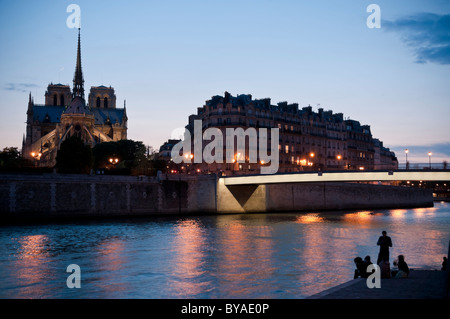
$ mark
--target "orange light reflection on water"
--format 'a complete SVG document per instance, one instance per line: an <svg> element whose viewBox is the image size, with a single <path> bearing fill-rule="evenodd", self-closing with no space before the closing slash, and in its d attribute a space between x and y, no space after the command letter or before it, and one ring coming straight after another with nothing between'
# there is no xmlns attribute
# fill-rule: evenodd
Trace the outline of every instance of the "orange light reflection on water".
<svg viewBox="0 0 450 319"><path fill-rule="evenodd" d="M18 241L20 246L17 252L17 259L15 267L13 267L13 271L16 271L14 276L21 284L22 288L17 298L40 298L45 294L47 281L52 280L52 274L48 267L48 236L39 234L41 235L22 236Z"/></svg>
<svg viewBox="0 0 450 319"><path fill-rule="evenodd" d="M408 211L405 209L394 209L389 211L391 216L396 219L400 219L405 218L405 215Z"/></svg>
<svg viewBox="0 0 450 319"><path fill-rule="evenodd" d="M129 288L127 283L119 281L117 281L118 276L117 273L125 267L126 261L123 257L127 256L125 245L119 238L112 237L104 240L98 243L96 247L97 253L95 261L99 271L101 270L104 275L101 281L95 283L98 289L107 295L113 295L125 291Z"/></svg>
<svg viewBox="0 0 450 319"><path fill-rule="evenodd" d="M302 215L298 216L297 217L295 222L297 223L304 224L308 224L324 222L326 220L318 214L311 213L311 214Z"/></svg>
<svg viewBox="0 0 450 319"><path fill-rule="evenodd" d="M199 222L193 219L187 219L179 222L176 227L174 241L176 253L173 262L173 268L175 280L170 280L170 289L174 291L175 295L191 298L203 291L208 284L199 280L204 273L203 266L205 254L203 250L205 243L205 239L202 227Z"/></svg>
<svg viewBox="0 0 450 319"><path fill-rule="evenodd" d="M373 213L370 211L359 211L359 212L344 214L343 217L342 221L345 223L355 224L359 224L361 226L367 225L368 228L370 226L369 225L373 219Z"/></svg>
<svg viewBox="0 0 450 319"><path fill-rule="evenodd" d="M262 291L268 291L273 287L265 287L264 284L270 278L277 268L273 265L272 256L274 251L273 246L273 236L271 227L267 226L263 218L260 222L253 220L256 224L246 225L241 220L234 220L230 223L221 225L220 237L218 241L223 248L218 263L219 275L219 285L221 281L226 288L226 294L233 298L239 298L240 296L256 294ZM268 295L264 297L270 298L274 296Z"/></svg>

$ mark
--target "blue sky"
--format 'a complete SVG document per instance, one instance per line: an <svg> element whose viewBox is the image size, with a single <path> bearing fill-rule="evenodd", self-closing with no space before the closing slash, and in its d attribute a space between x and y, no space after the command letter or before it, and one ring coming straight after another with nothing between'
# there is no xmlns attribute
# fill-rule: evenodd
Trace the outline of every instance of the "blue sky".
<svg viewBox="0 0 450 319"><path fill-rule="evenodd" d="M254 98L272 98L272 104L282 101L332 110L371 126L372 134L397 153L400 162L404 161L404 148L411 149L408 158L411 162L428 162L427 150L432 151L435 162L450 159L450 1L299 1L230 0L168 1L44 1L0 1L0 108L3 120L0 130L0 147L20 146L25 127L27 100L30 90L36 103L44 103L45 89L50 82L72 85L76 59L77 30L66 27L67 6L72 3L80 5L81 12L82 62L86 92L92 86L103 85L115 87L118 107L126 100L129 121L128 138L141 141L156 148L169 138L174 130L187 125L187 117L214 95L222 95L226 90L232 94L252 94ZM377 3L381 9L381 29L367 28L367 5Z"/></svg>

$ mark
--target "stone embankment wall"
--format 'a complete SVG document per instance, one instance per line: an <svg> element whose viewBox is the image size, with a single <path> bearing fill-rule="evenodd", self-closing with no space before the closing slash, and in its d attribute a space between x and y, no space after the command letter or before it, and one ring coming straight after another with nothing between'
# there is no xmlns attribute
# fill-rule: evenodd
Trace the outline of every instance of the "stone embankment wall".
<svg viewBox="0 0 450 319"><path fill-rule="evenodd" d="M12 218L31 217L55 217L106 216L168 214L181 214L195 212L211 213L216 211L215 194L216 176L210 176L188 177L174 176L155 178L157 177L114 176L49 174L34 175L1 174L0 179L0 211L4 216Z"/></svg>
<svg viewBox="0 0 450 319"><path fill-rule="evenodd" d="M76 175L47 174L0 174L0 213L4 216L0 219L21 219L27 217L42 218L46 217L113 216L123 216L180 214L269 212L286 211L360 209L423 207L434 205L431 191L423 189L352 183L296 183L257 185L225 186L222 180L213 175L200 176L166 175L155 177Z"/></svg>

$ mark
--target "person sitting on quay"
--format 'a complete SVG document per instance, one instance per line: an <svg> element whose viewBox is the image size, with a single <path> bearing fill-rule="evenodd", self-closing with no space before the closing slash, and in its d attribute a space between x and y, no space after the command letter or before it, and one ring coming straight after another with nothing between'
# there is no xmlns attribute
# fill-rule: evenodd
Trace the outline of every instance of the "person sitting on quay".
<svg viewBox="0 0 450 319"><path fill-rule="evenodd" d="M367 275L365 263L362 259L361 257L356 257L354 260L356 267L354 274L354 279L358 278L359 277L363 278L367 278Z"/></svg>
<svg viewBox="0 0 450 319"><path fill-rule="evenodd" d="M389 261L387 257L383 257L379 264L378 265L380 268L381 276L382 280L384 278L389 278L391 277L390 270L390 265Z"/></svg>
<svg viewBox="0 0 450 319"><path fill-rule="evenodd" d="M366 256L364 259L364 261L366 264L368 266L372 264L370 256Z"/></svg>
<svg viewBox="0 0 450 319"><path fill-rule="evenodd" d="M355 271L354 278L355 279L359 277L364 278L368 278L372 273L367 270L368 266L372 264L370 256L366 256L363 261L361 257L356 257L354 260L356 267Z"/></svg>
<svg viewBox="0 0 450 319"><path fill-rule="evenodd" d="M404 260L404 256L403 255L399 255L395 261L394 259L393 265L396 267L391 272L392 277L397 278L407 278L409 275L409 268L407 264Z"/></svg>
<svg viewBox="0 0 450 319"><path fill-rule="evenodd" d="M398 270L396 274L395 273L395 278L408 278L409 274L410 271L408 266L404 259L404 257L403 255L399 255L397 260L399 261L395 264L397 264Z"/></svg>

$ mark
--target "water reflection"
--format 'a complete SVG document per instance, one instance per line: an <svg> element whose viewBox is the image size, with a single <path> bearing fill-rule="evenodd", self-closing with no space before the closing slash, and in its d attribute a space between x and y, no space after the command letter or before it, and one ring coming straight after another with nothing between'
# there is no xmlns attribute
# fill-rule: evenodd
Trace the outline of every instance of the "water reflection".
<svg viewBox="0 0 450 319"><path fill-rule="evenodd" d="M48 255L48 249L46 249L48 242L48 237L45 235L39 234L41 235L31 235L22 237L18 240L20 247L17 252L18 259L23 259L27 260L45 257Z"/></svg>
<svg viewBox="0 0 450 319"><path fill-rule="evenodd" d="M119 238L113 237L111 238L104 239L95 246L96 256L94 262L96 267L92 274L88 274L93 280L95 287L94 289L98 290L100 294L106 296L123 297L123 292L129 288L129 284L121 280L117 280L117 274L121 272L125 268L127 261L127 256L125 243ZM101 274L101 280L98 280L97 275Z"/></svg>
<svg viewBox="0 0 450 319"><path fill-rule="evenodd" d="M307 224L318 223L323 222L325 221L324 217L322 217L318 214L316 213L312 213L314 214L310 214L302 215L298 216L295 221L296 223Z"/></svg>
<svg viewBox="0 0 450 319"><path fill-rule="evenodd" d="M272 232L272 228L266 225L259 225L260 222L252 223L245 225L243 220L239 220L231 221L227 218L219 224L224 225L218 229L217 240L218 247L217 266L217 285L224 288L223 292L231 298L239 298L244 295L247 296L259 296L263 298L271 298L270 291L272 287L270 287L271 278L277 269L273 264L272 266L274 249L274 241Z"/></svg>
<svg viewBox="0 0 450 319"><path fill-rule="evenodd" d="M411 268L440 268L443 256L447 254L450 235L450 206L438 203L435 208L342 212L333 212L217 215L192 218L161 218L129 222L125 221L25 227L2 227L0 234L0 297L5 298L302 298L352 279L354 267L353 257L370 255L375 261L379 248L376 243L383 229L392 237L391 262L398 254L403 254ZM64 270L72 262L80 265L82 273L81 289L68 289L65 284L68 275Z"/></svg>
<svg viewBox="0 0 450 319"><path fill-rule="evenodd" d="M405 218L405 215L408 211L405 209L394 209L389 211L392 217L398 219Z"/></svg>
<svg viewBox="0 0 450 319"><path fill-rule="evenodd" d="M204 248L207 246L205 242L204 230L197 220L189 219L178 222L175 227L175 234L173 242L174 248L174 256L171 267L173 274L173 279L169 280L169 288L176 297L189 298L194 298L205 290L209 283L201 278L205 273L204 261L205 255Z"/></svg>
<svg viewBox="0 0 450 319"><path fill-rule="evenodd" d="M17 241L18 243L18 249L13 253L14 259L10 269L11 275L22 288L16 298L38 298L43 295L46 289L46 284L54 275L48 262L49 252L48 250L49 240L47 236L42 234L19 237ZM3 276L2 280L7 280L12 278L4 278Z"/></svg>
<svg viewBox="0 0 450 319"><path fill-rule="evenodd" d="M361 211L353 213L348 213L343 216L343 222L353 224L357 224L362 227L366 228L370 227L369 223L370 224L374 217L373 212L369 211Z"/></svg>

